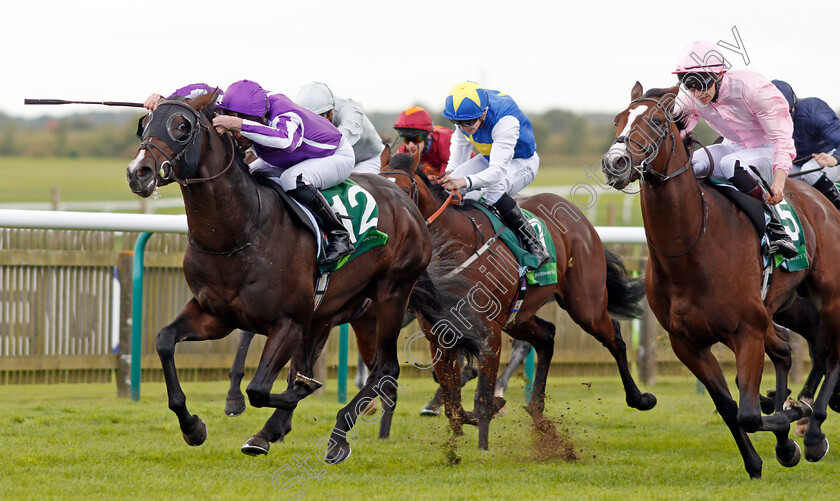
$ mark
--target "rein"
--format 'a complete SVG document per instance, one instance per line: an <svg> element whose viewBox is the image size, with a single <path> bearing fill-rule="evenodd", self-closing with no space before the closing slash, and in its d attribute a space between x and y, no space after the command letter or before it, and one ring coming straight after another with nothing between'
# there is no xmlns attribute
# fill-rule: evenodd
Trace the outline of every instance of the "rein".
<svg viewBox="0 0 840 501"><path fill-rule="evenodd" d="M448 198L443 202L436 212L429 217L426 221L427 226L431 224L442 213L451 202L456 193L458 193L459 193L458 197L459 200L456 203L460 202L462 198L461 199L460 193L455 190L451 190L449 194Z"/></svg>
<svg viewBox="0 0 840 501"><path fill-rule="evenodd" d="M419 197L417 185L417 182L413 175L403 171L397 170L388 171L380 172L380 175L392 175L396 174L406 176L412 181L413 188L409 195L414 203L419 206ZM458 190L451 190L448 197L434 213L425 221L427 226L429 225L438 218L452 201ZM460 203L462 198L459 192L458 194L456 203Z"/></svg>

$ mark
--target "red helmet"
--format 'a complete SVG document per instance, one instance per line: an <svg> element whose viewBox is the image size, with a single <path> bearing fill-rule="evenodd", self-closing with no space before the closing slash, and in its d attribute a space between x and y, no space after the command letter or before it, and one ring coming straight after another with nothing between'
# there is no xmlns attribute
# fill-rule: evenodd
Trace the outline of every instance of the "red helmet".
<svg viewBox="0 0 840 501"><path fill-rule="evenodd" d="M401 129L414 129L414 130L430 132L434 129L433 121L431 115L424 108L417 106L413 106L400 113L394 127L399 133Z"/></svg>

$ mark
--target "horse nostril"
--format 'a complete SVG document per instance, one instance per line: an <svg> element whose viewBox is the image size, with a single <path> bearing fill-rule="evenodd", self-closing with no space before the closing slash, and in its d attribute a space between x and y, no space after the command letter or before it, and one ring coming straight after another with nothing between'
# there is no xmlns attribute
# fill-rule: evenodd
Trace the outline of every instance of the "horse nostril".
<svg viewBox="0 0 840 501"><path fill-rule="evenodd" d="M627 162L625 156L621 156L616 159L614 163L614 167L617 172L623 172L626 168L626 166Z"/></svg>
<svg viewBox="0 0 840 501"><path fill-rule="evenodd" d="M136 176L140 179L145 179L150 177L154 175L154 173L152 169L148 167L144 166L139 168L136 172Z"/></svg>

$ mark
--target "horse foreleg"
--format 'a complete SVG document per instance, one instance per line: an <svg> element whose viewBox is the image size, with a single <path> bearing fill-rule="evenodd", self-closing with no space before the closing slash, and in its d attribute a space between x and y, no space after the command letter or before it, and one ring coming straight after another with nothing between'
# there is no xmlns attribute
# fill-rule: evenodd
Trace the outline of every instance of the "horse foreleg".
<svg viewBox="0 0 840 501"><path fill-rule="evenodd" d="M206 426L198 416L190 414L186 405L186 398L180 385L174 359L175 344L182 341L198 341L222 338L231 332L231 328L224 324L217 318L203 311L194 298L189 301L184 309L174 321L163 328L156 336L156 350L161 361L168 397L169 408L176 414L185 441L190 445L201 445L206 439Z"/></svg>
<svg viewBox="0 0 840 501"><path fill-rule="evenodd" d="M708 346L698 346L681 337L669 333L671 345L675 354L704 385L713 401L716 409L730 430L744 462L745 468L751 478L761 478L762 461L753 446L747 434L739 423L738 418L738 406L729 391L725 378L718 362Z"/></svg>
<svg viewBox="0 0 840 501"><path fill-rule="evenodd" d="M444 395L443 388L439 386L431 400L421 409L420 416L438 416L440 413L440 407L444 405ZM460 374L460 387L462 388L470 381L474 379L478 376L478 372L476 368L465 363L463 355L458 354L458 365L462 368ZM430 344L434 356L436 348L442 350L439 346ZM460 402L460 391L458 394L458 402Z"/></svg>
<svg viewBox="0 0 840 501"><path fill-rule="evenodd" d="M291 414L300 400L321 386L309 377L297 373L294 369L290 370L289 384L285 392L271 395L270 391L279 373L295 353L303 360L309 354L301 342L304 330L300 324L288 318L284 318L268 335L255 375L246 389L250 404L254 407L272 407L276 410L260 431L245 442L241 448L242 453L253 456L267 454L270 443L284 437L284 424L290 429Z"/></svg>
<svg viewBox="0 0 840 501"><path fill-rule="evenodd" d="M428 326L424 325L424 330L429 341L434 362L434 372L439 388L435 395L440 395L440 405L443 405L446 416L450 424L450 428L455 435L463 435L463 424L465 424L466 414L462 406L461 385L458 384L459 364L458 356L451 350L444 349L438 342L437 338L430 333ZM474 420L468 424L475 424Z"/></svg>
<svg viewBox="0 0 840 501"><path fill-rule="evenodd" d="M789 342L789 335L780 328L772 324L765 340L765 350L774 365L776 380L774 404L774 413L770 416L762 418L761 430L772 430L776 437L775 454L780 464L786 467L792 467L799 463L801 456L801 452L798 445L789 438L790 424L803 416L803 407L799 405L786 411L785 404L788 394L787 379L791 364L791 354Z"/></svg>
<svg viewBox="0 0 840 501"><path fill-rule="evenodd" d="M370 307L363 315L351 322L357 342L359 353L360 364L365 366L366 375L363 380L358 378L358 371L356 383L358 389L361 389L369 376L369 368L373 366L373 363L376 352L376 330L377 320L375 307ZM379 437L384 439L389 437L391 424L394 411L394 406L387 406L383 401L383 412L380 424L380 432ZM376 410L376 400L371 400L368 406L363 412L366 414L373 414Z"/></svg>
<svg viewBox="0 0 840 501"><path fill-rule="evenodd" d="M504 399L494 397L493 389L498 371L501 347L501 326L494 322L490 325L491 333L478 368L479 373L474 402L474 408L473 412L477 420L478 430L478 449L487 450L489 446L489 428L490 422L495 414L504 404Z"/></svg>
<svg viewBox="0 0 840 501"><path fill-rule="evenodd" d="M827 454L829 446L828 441L820 427L827 417L827 406L829 401L840 378L840 366L836 355L828 358L826 375L813 406L813 412L804 438L805 456L808 461L815 462L819 461Z"/></svg>
<svg viewBox="0 0 840 501"><path fill-rule="evenodd" d="M245 373L245 363L248 350L255 334L250 331L241 331L239 344L229 374L230 385L226 400L225 410L225 414L230 417L237 416L243 413L246 409L245 399L240 389L241 383Z"/></svg>
<svg viewBox="0 0 840 501"><path fill-rule="evenodd" d="M396 405L396 392L399 387L397 380L400 370L397 354L397 343L404 314L407 307L409 293L411 289L403 283L389 290L379 290L376 298L377 320L376 343L376 353L370 375L364 386L348 404L338 412L337 419L324 452L325 461L329 464L337 464L347 459L352 451L347 439L358 440L358 433L350 434L358 418L369 425L375 422L382 416L366 417L361 414L378 395L381 399L384 407Z"/></svg>

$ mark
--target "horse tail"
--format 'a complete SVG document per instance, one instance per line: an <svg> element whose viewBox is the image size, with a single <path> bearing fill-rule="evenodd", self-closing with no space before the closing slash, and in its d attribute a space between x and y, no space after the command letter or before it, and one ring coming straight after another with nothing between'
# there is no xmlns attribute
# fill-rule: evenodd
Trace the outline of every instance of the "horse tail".
<svg viewBox="0 0 840 501"><path fill-rule="evenodd" d="M635 278L630 278L620 257L605 248L604 249L607 270L606 285L608 293L608 311L611 315L626 318L640 318L642 314L641 301L645 294L645 285L643 277Z"/></svg>
<svg viewBox="0 0 840 501"><path fill-rule="evenodd" d="M428 267L418 279L409 299L409 308L421 316L432 325L432 334L440 337L440 342L444 347L453 349L467 359L468 364L479 358L485 346L489 331L483 319L479 318L474 309L468 306L459 308L458 302L462 301L470 287L468 282L459 274L450 274L459 264L451 255L452 243L434 242L434 249L432 259Z"/></svg>

